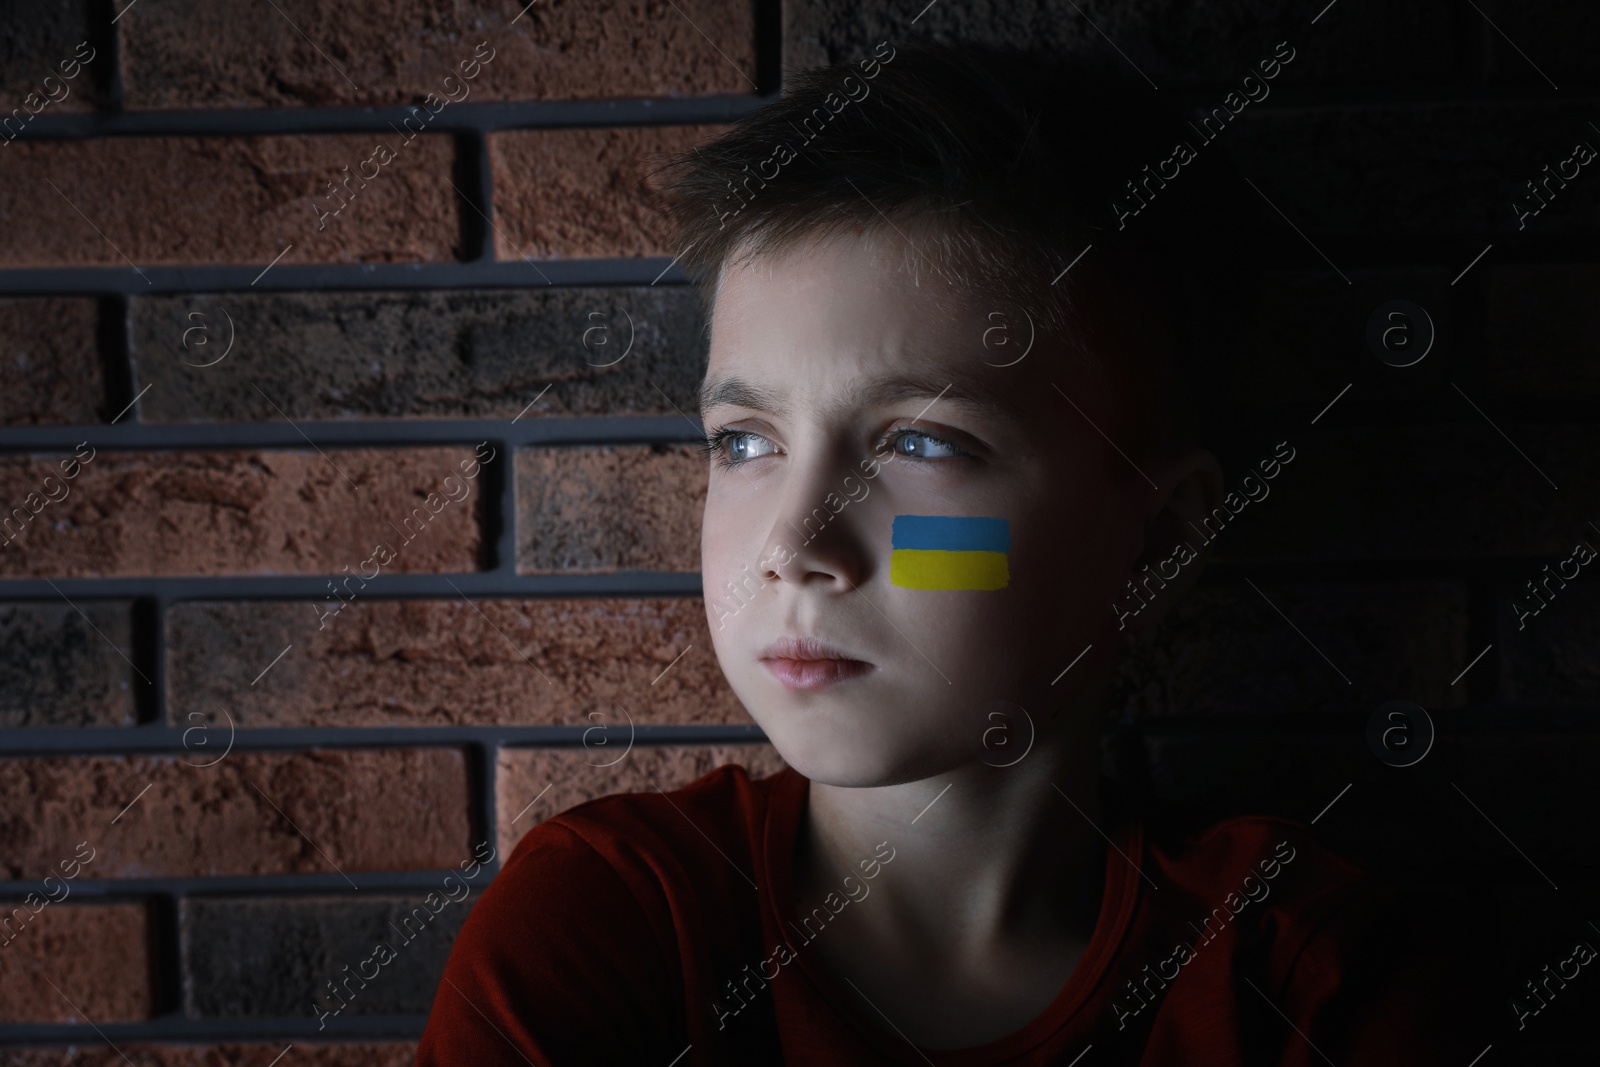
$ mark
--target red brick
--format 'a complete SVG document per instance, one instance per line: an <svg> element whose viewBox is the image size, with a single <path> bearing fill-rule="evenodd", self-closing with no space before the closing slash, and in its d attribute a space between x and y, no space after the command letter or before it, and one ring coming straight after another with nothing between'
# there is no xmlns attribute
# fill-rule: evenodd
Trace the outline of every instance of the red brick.
<svg viewBox="0 0 1600 1067"><path fill-rule="evenodd" d="M230 293L131 298L127 324L138 390L151 387L140 401L139 416L145 422L279 422L283 417L266 399L293 393L295 419L439 417L537 420L571 416L692 415L705 362L702 313L691 287L662 284L625 287L535 287L516 289ZM224 358L230 336L237 346Z"/></svg>
<svg viewBox="0 0 1600 1067"><path fill-rule="evenodd" d="M628 746L626 730L592 734L584 748L503 748L498 761L497 794L499 853L503 859L533 825L588 800L616 793L642 793L676 789L729 762L743 765L753 778L765 777L786 766L770 743L696 745Z"/></svg>
<svg viewBox="0 0 1600 1067"><path fill-rule="evenodd" d="M137 677L133 663L133 619L131 602L57 598L49 601L11 601L0 603L0 728L37 727L132 726L138 717L133 688Z"/></svg>
<svg viewBox="0 0 1600 1067"><path fill-rule="evenodd" d="M233 752L209 767L223 749L223 734L203 751L198 746L183 756L14 758L0 763L0 824L8 841L0 867L12 879L40 878L58 865L65 842L87 841L96 854L84 869L96 878L268 874L344 871L359 886L359 871L451 867L470 852L469 797L465 754L453 748Z"/></svg>
<svg viewBox="0 0 1600 1067"><path fill-rule="evenodd" d="M60 457L0 457L0 505L7 508L14 548L0 551L0 575L248 574L357 572L381 541L396 554L383 572L476 570L481 547L482 478L461 478L461 462L476 462L471 447L439 447L414 449L312 450L166 453L93 452L58 503L38 495L47 475L61 476ZM469 494L452 503L439 488L453 474ZM444 506L433 516L425 500L433 495ZM419 509L408 532L401 527Z"/></svg>
<svg viewBox="0 0 1600 1067"><path fill-rule="evenodd" d="M0 393L0 425L86 424L102 421L105 388L102 364L97 348L98 301L86 298L0 299L0 378L6 386Z"/></svg>
<svg viewBox="0 0 1600 1067"><path fill-rule="evenodd" d="M704 125L513 131L490 134L488 141L496 195L495 255L496 259L677 256L657 186L647 173L666 158L717 137L724 127Z"/></svg>
<svg viewBox="0 0 1600 1067"><path fill-rule="evenodd" d="M62 888L51 887L59 902L45 903L36 914L21 900L0 901L0 913L16 922L14 909L19 909L26 923L13 926L14 938L0 946L0 1021L20 1023L125 1022L151 1018L155 1001L148 908L142 904L79 904L71 901L69 880L64 883L69 895L61 898Z"/></svg>
<svg viewBox="0 0 1600 1067"><path fill-rule="evenodd" d="M520 573L635 570L694 571L699 569L700 529L707 485L707 464L696 445L656 445L648 446L531 449L519 451L516 459L518 523L518 569Z"/></svg>
<svg viewBox="0 0 1600 1067"><path fill-rule="evenodd" d="M269 263L293 243L279 263L442 261L460 257L459 196L449 183L455 150L449 137L422 134L409 143L392 133L263 137L120 137L86 141L12 142L0 160L0 266L101 265L119 267L157 263ZM313 197L326 210L334 206L325 184L355 173L380 142L388 142L396 157L380 170L357 194L342 214L327 218L320 232Z"/></svg>
<svg viewBox="0 0 1600 1067"><path fill-rule="evenodd" d="M881 40L897 46L911 36L1058 56L1084 52L1114 57L1106 42L1114 42L1164 91L1174 83L1203 86L1202 102L1221 101L1224 83L1234 83L1273 53L1269 43L1289 39L1297 52L1286 72L1291 79L1334 82L1340 85L1445 79L1457 70L1456 35L1439 32L1456 11L1439 0L1399 6L1371 0L1346 0L1344 21L1322 20L1311 30L1298 12L1267 0L1233 0L1225 5L1174 0L1123 0L1086 9L1077 3L1003 4L949 0L911 5L907 11L854 0L809 0L783 3L785 69L867 57ZM1544 17L1563 28L1571 24L1564 7L1556 6ZM1381 39L1369 31L1367 19L1385 19ZM1571 31L1575 50L1594 36Z"/></svg>
<svg viewBox="0 0 1600 1067"><path fill-rule="evenodd" d="M579 5L541 3L519 15L526 3L492 4L479 0L442 4L426 0L397 0L369 10L332 0L278 0L276 11L268 4L219 7L204 0L142 0L120 20L127 107L167 108L419 103L427 92L460 94L441 85L485 41L495 51L468 86L470 100L605 98L753 92L755 71L755 5L749 0L676 0L671 4L602 2Z"/></svg>
<svg viewBox="0 0 1600 1067"><path fill-rule="evenodd" d="M645 599L527 599L371 600L358 596L332 616L321 615L334 605L320 602L187 602L168 610L169 715L175 724L187 726L205 721L188 717L197 712L221 723L221 733L194 734L193 740L226 736L226 721L213 710L225 706L239 727L480 724L583 725L626 722L622 708L640 725L746 723L749 719L720 672L699 598ZM247 684L291 642L295 646L257 687Z"/></svg>
<svg viewBox="0 0 1600 1067"><path fill-rule="evenodd" d="M454 939L473 902L464 895L488 884L490 878L480 866L469 881L460 865L474 862L473 855L463 855L454 874L437 879L428 892L392 896L333 891L323 895L193 895L179 904L184 1013L190 1018L219 1019L313 1017L321 1010L333 1010L336 1015L427 1015ZM344 964L359 972L379 943L388 944L401 958L377 977L369 974L371 988L343 991L347 1005L328 995L327 981L339 982Z"/></svg>
<svg viewBox="0 0 1600 1067"><path fill-rule="evenodd" d="M57 0L51 3L0 5L0 101L5 101L0 119L15 117L9 132L26 129L30 105L36 116L90 110L104 102L103 78L110 66L109 51L95 25L100 9L95 0Z"/></svg>
<svg viewBox="0 0 1600 1067"><path fill-rule="evenodd" d="M132 1045L118 1042L119 1051L89 1042L71 1049L70 1062L76 1067L125 1067L124 1053L142 1067L218 1067L237 1064L267 1064L284 1051L284 1043L165 1046ZM292 1054L294 1067L414 1067L417 1046L415 1042L313 1044L295 1040ZM64 1062L62 1049L0 1048L0 1067L57 1067Z"/></svg>

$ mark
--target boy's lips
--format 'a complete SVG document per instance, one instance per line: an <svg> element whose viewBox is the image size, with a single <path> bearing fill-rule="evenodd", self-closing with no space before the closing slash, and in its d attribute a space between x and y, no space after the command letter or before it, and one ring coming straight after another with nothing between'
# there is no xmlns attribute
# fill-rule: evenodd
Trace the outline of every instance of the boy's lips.
<svg viewBox="0 0 1600 1067"><path fill-rule="evenodd" d="M850 656L845 652L815 638L787 636L765 647L757 657L763 664L784 686L794 691L817 691L872 671L875 667L870 663Z"/></svg>

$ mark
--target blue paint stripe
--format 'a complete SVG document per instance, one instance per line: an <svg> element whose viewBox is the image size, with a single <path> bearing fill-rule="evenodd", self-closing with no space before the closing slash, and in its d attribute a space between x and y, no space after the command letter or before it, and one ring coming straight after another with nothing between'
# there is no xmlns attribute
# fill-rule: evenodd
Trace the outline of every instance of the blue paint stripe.
<svg viewBox="0 0 1600 1067"><path fill-rule="evenodd" d="M991 517L898 515L894 517L892 531L892 549L918 549L1007 552L1009 548L1009 528L1007 519Z"/></svg>

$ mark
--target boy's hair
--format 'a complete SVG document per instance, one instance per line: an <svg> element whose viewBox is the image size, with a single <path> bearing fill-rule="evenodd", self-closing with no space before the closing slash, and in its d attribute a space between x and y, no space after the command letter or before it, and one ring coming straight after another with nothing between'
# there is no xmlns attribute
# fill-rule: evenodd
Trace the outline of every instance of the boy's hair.
<svg viewBox="0 0 1600 1067"><path fill-rule="evenodd" d="M1243 199L1220 151L1195 135L1142 77L1120 63L1076 56L1054 59L974 45L913 44L881 44L870 59L790 73L784 94L713 140L657 168L685 267L695 279L709 321L718 282L729 265L830 235L876 229L903 248L909 271L936 270L964 292L983 295L1006 309L1025 309L1039 333L1081 350L1093 337L1068 268L1081 254L1086 268L1104 272L1135 308L1128 326L1147 339L1168 400L1166 413L1143 420L1165 449L1187 448L1209 438L1213 395L1227 387L1225 359L1242 340L1231 335L1251 286L1253 201ZM1186 140L1198 155L1165 180L1152 169ZM1115 362L1144 360L1117 352Z"/></svg>

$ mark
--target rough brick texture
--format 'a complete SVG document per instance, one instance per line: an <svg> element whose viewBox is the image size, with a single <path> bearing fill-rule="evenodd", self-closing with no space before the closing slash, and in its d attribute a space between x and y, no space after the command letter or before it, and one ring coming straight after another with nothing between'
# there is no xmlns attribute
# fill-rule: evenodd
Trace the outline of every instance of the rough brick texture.
<svg viewBox="0 0 1600 1067"><path fill-rule="evenodd" d="M163 422L273 422L283 418L260 393L271 396L297 419L418 416L534 419L545 416L662 415L694 412L705 359L701 311L690 288L655 287L424 292L242 294L134 299L129 308L137 388L152 387L139 406L142 419ZM230 335L237 348L223 357Z"/></svg>
<svg viewBox="0 0 1600 1067"><path fill-rule="evenodd" d="M785 764L771 744L629 746L626 730L604 730L586 734L583 746L570 748L503 748L499 759L497 785L499 844L502 860L533 825L588 800L616 793L668 791L685 785L724 764L737 763L744 767L756 779L780 771Z"/></svg>
<svg viewBox="0 0 1600 1067"><path fill-rule="evenodd" d="M0 101L4 102L0 117L14 117L18 127L26 129L28 116L89 110L103 102L104 71L109 67L105 36L94 16L100 9L92 0L59 0L55 3L0 4Z"/></svg>
<svg viewBox="0 0 1600 1067"><path fill-rule="evenodd" d="M655 445L631 447L555 448L521 450L517 455L518 569L521 573L631 570L694 571L699 569L700 521L706 494L706 459L695 445Z"/></svg>
<svg viewBox="0 0 1600 1067"><path fill-rule="evenodd" d="M60 600L48 602L11 601L0 603L0 728L50 726L131 726L137 716L133 690L137 677L133 663L131 603L127 601L76 601L75 605Z"/></svg>
<svg viewBox="0 0 1600 1067"><path fill-rule="evenodd" d="M1298 52L1289 69L1297 79L1348 82L1406 82L1448 76L1458 68L1450 34L1440 29L1450 23L1448 4L1435 0L1398 10L1377 0L1342 0L1337 15L1308 25L1315 13L1292 12L1266 0L1235 0L1223 10L1214 4L1187 4L1179 0L1109 0L1071 5L994 5L975 0L942 0L918 14L887 5L853 3L848 0L803 0L785 4L785 63L800 66L866 57L881 40L895 43L918 38L996 45L1053 54L1105 50L1107 39L1160 89L1176 83L1234 82L1272 54L1274 43L1288 38ZM1385 27L1382 35L1372 33L1376 24Z"/></svg>
<svg viewBox="0 0 1600 1067"><path fill-rule="evenodd" d="M680 250L672 248L672 238L651 171L666 158L716 137L722 126L658 126L499 132L489 135L489 149L496 190L495 258L502 260L554 258L676 256Z"/></svg>
<svg viewBox="0 0 1600 1067"><path fill-rule="evenodd" d="M488 4L480 0L444 5L422 0L401 0L359 15L335 0L287 0L278 4L222 9L202 0L145 0L121 21L127 100L131 108L317 106L421 102L426 92L461 97L461 73L476 74L465 84L469 100L560 99L754 92L755 18L751 0L692 0L670 4ZM488 64L460 71L482 41Z"/></svg>
<svg viewBox="0 0 1600 1067"><path fill-rule="evenodd" d="M70 881L51 883L57 902L35 897L36 914L23 898L0 901L0 916L10 924L0 936L0 1023L87 1023L134 1022L152 1017L155 1001L149 910L142 904L81 904L71 900ZM71 846L57 846L64 856L72 856Z"/></svg>
<svg viewBox="0 0 1600 1067"><path fill-rule="evenodd" d="M104 373L97 340L98 302L87 298L0 299L0 379L6 386L0 393L0 425L84 424L99 422L116 414L116 409L106 412Z"/></svg>
<svg viewBox="0 0 1600 1067"><path fill-rule="evenodd" d="M4 149L4 181L0 183L0 267L99 265L123 268L158 263L270 263L282 253L280 263L449 261L460 257L460 197L449 183L455 152L450 138L425 133L408 142L397 133L263 137L122 137L80 141L14 142ZM325 212L339 206L326 187L354 175L382 142L395 154L363 188L351 177L346 209L319 222L312 198Z"/></svg>
<svg viewBox="0 0 1600 1067"><path fill-rule="evenodd" d="M453 446L401 450L347 449L210 452L124 453L96 450L62 492L44 481L52 474L59 484L61 457L0 457L0 498L10 509L5 534L14 537L11 548L0 550L0 576L45 575L341 573L342 568L405 572L477 569L482 547L482 472L473 449ZM385 566L373 560L377 545L387 543L395 557Z"/></svg>
<svg viewBox="0 0 1600 1067"><path fill-rule="evenodd" d="M213 709L224 706L240 727L486 724L625 724L624 708L639 725L746 723L748 718L722 677L712 648L701 599L506 599L377 601L358 597L333 614L331 602L191 602L175 605L168 614L168 712L174 724L223 720ZM291 642L295 647L254 688L245 684Z"/></svg>
<svg viewBox="0 0 1600 1067"><path fill-rule="evenodd" d="M193 1017L276 1017L394 1013L427 1014L448 953L473 898L459 899L475 884L479 889L488 879L481 866L474 881L453 880L429 900L426 895L347 899L324 897L281 899L192 898L183 905L181 916L185 937L185 1011ZM374 955L380 942L388 946L394 957L380 964Z"/></svg>
<svg viewBox="0 0 1600 1067"><path fill-rule="evenodd" d="M63 842L87 841L97 851L91 867L97 878L344 871L359 886L360 871L443 868L469 855L469 805L466 760L460 749L311 750L291 753L233 752L211 767L225 743L226 732L209 731L204 748L198 733L184 757L48 757L7 759L0 768L0 828L9 847L0 856L0 871L14 879L43 877L59 862Z"/></svg>

